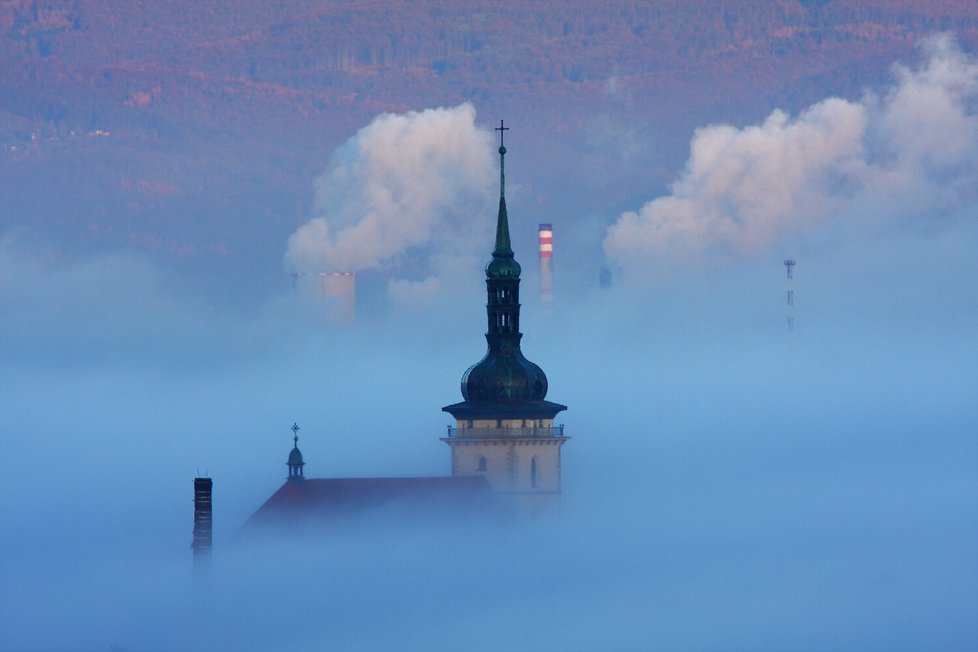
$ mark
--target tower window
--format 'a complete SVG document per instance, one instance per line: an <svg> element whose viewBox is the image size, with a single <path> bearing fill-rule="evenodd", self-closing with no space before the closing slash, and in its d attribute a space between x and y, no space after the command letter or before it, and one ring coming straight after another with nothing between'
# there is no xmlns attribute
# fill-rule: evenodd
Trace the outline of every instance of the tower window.
<svg viewBox="0 0 978 652"><path fill-rule="evenodd" d="M487 469L487 461L484 456L480 456L478 461L478 465L477 470L484 473Z"/></svg>
<svg viewBox="0 0 978 652"><path fill-rule="evenodd" d="M534 456L531 461L530 476L530 482L531 488L538 488L537 479L537 458L538 457Z"/></svg>

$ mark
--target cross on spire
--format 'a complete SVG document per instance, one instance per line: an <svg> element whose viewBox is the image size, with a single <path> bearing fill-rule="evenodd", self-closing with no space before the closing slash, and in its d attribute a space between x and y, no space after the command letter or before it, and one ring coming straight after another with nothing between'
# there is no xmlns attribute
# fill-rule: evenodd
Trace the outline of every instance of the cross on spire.
<svg viewBox="0 0 978 652"><path fill-rule="evenodd" d="M504 131L511 129L504 126L504 122L502 119L500 122L500 127L494 129L500 132L500 148L504 150Z"/></svg>
<svg viewBox="0 0 978 652"><path fill-rule="evenodd" d="M504 126L504 121L500 120L500 127L494 129L500 132L500 146L498 150L500 157L500 198L502 202L505 195L505 172L504 170L506 149L503 143L504 141L504 132L510 129Z"/></svg>
<svg viewBox="0 0 978 652"><path fill-rule="evenodd" d="M297 442L298 438L297 434L298 432L301 428L294 422L292 427L290 428L293 432L294 436L294 442L297 447Z"/></svg>

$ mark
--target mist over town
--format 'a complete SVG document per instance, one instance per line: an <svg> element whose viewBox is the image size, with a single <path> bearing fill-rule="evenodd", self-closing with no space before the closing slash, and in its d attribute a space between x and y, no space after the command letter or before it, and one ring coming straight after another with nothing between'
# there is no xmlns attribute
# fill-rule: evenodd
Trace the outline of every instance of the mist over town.
<svg viewBox="0 0 978 652"><path fill-rule="evenodd" d="M0 517L0 650L314 649L631 650L969 650L978 646L978 493L978 291L978 9L955 2L567 3L552 7L473 2L116 3L79 1L0 2ZM426 478L453 475L455 419L441 410L467 397L463 372L486 353L487 284L492 335L492 282L486 264L499 258L500 121L505 119L505 197L512 248L522 269L517 343L546 373L546 399L567 406L548 427L560 428L559 507L538 519L507 519L478 511L458 520L439 510L422 519L390 507L290 536L245 536L242 527L286 481L289 449L301 447L306 482L319 478ZM193 560L194 477L213 478L213 544L206 565ZM543 262L543 224L552 227L552 257Z"/></svg>

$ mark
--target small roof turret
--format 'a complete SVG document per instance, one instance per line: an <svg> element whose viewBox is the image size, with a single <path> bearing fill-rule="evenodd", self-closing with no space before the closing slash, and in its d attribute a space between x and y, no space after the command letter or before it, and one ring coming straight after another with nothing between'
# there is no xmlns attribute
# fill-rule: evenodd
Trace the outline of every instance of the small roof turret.
<svg viewBox="0 0 978 652"><path fill-rule="evenodd" d="M291 428L294 435L294 446L289 455L287 464L289 468L289 480L299 480L303 478L303 469L304 463L302 454L297 445L298 438L297 433L301 428L295 422Z"/></svg>

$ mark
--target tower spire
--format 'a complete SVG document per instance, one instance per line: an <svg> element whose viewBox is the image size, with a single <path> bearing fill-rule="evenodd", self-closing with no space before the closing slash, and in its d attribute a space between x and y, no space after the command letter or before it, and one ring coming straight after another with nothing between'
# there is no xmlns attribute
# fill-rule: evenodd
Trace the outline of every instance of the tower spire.
<svg viewBox="0 0 978 652"><path fill-rule="evenodd" d="M533 404L535 408L547 413L560 411L565 407L544 401L547 390L546 376L539 366L526 359L521 350L519 287L521 268L511 247L504 191L504 178L503 166L506 149L503 143L504 130L508 130L501 121L500 130L501 190L495 247L486 268L487 352L484 358L466 371L462 379L463 409L467 410L477 404L481 405L496 404L501 401L522 405ZM459 406L448 406L446 410L450 411Z"/></svg>
<svg viewBox="0 0 978 652"><path fill-rule="evenodd" d="M500 142L499 153L501 158L500 171L501 182L500 185L500 199L504 198L505 194L505 181L504 162L504 158L506 151L504 144L504 132L509 129L504 126L504 122L502 119L501 122L500 127L494 129L500 132Z"/></svg>
<svg viewBox="0 0 978 652"><path fill-rule="evenodd" d="M500 196L495 246L492 254L494 258L513 258L514 254L512 249L508 224L508 217L505 199L505 155L507 150L504 145L504 132L510 129L504 126L504 121L502 120L499 128L494 129L500 132L500 146L498 150L500 157Z"/></svg>

